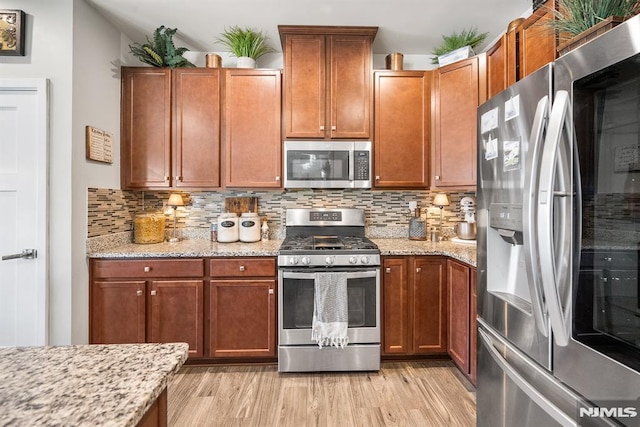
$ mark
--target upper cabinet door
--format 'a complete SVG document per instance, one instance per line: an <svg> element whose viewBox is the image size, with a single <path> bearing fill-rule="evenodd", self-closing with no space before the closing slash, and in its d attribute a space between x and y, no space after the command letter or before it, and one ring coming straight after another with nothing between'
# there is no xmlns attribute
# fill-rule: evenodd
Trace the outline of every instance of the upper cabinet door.
<svg viewBox="0 0 640 427"><path fill-rule="evenodd" d="M208 68L180 68L174 70L173 81L174 128L173 151L173 186L184 188L213 189L220 187L220 70Z"/></svg>
<svg viewBox="0 0 640 427"><path fill-rule="evenodd" d="M325 132L325 84L326 80L325 65L326 58L325 51L325 36L303 35L287 35L284 46L284 71L285 75L284 100L284 129L285 137L296 138L324 138Z"/></svg>
<svg viewBox="0 0 640 427"><path fill-rule="evenodd" d="M431 71L376 71L374 77L375 169L375 188L424 188L428 186L429 174L429 156L428 152L430 125L431 87Z"/></svg>
<svg viewBox="0 0 640 427"><path fill-rule="evenodd" d="M147 67L122 67L121 118L121 189L166 188L171 185L171 70Z"/></svg>
<svg viewBox="0 0 640 427"><path fill-rule="evenodd" d="M280 128L281 124L281 70L229 69L225 73L224 118L224 153L225 183L226 187L273 188L281 188L281 167L282 145Z"/></svg>
<svg viewBox="0 0 640 427"><path fill-rule="evenodd" d="M368 139L371 134L371 87L372 53L371 49L372 39L367 36L332 36L330 40L331 52L331 78L330 103L331 107L327 137L332 138L343 138Z"/></svg>
<svg viewBox="0 0 640 427"><path fill-rule="evenodd" d="M550 28L548 24L550 20L554 19L553 10L554 4L554 0L549 0L522 23L518 30L520 35L519 79L523 78L550 62L555 60L556 56L556 38L554 30Z"/></svg>
<svg viewBox="0 0 640 427"><path fill-rule="evenodd" d="M477 120L477 109L480 99L479 57L475 56L468 59L459 61L439 68L434 77L434 91L435 95L433 161L434 175L432 185L433 189L446 188L475 189L476 182L477 156L476 140Z"/></svg>
<svg viewBox="0 0 640 427"><path fill-rule="evenodd" d="M279 26L284 52L284 90L283 129L285 138L336 139L367 139L371 138L372 118L371 110L372 106L371 86L372 74L372 44L378 27L288 26Z"/></svg>

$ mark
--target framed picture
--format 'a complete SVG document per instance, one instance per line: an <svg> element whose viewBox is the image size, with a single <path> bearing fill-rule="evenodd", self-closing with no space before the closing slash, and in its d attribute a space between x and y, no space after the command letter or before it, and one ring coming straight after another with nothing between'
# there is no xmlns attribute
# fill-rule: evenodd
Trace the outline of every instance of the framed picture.
<svg viewBox="0 0 640 427"><path fill-rule="evenodd" d="M25 22L25 13L20 10L4 10L0 9L0 56L24 56L25 34L24 28Z"/></svg>

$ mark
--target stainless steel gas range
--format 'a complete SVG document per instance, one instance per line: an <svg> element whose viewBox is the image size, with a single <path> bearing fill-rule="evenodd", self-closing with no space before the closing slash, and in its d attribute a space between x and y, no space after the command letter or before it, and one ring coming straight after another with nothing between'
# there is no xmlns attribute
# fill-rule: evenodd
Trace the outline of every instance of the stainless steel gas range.
<svg viewBox="0 0 640 427"><path fill-rule="evenodd" d="M362 209L289 209L286 213L286 237L279 250L278 263L278 286L279 328L278 367L280 372L326 371L377 371L380 367L380 251L375 244L364 236L365 215ZM341 273L346 276L348 307L348 345L343 348L327 346L321 348L312 339L312 321L315 299L316 272Z"/></svg>

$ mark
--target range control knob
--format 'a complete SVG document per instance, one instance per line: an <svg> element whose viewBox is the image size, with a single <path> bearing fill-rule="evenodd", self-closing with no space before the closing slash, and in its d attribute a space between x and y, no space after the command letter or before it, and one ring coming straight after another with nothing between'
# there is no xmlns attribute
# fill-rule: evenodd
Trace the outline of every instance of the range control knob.
<svg viewBox="0 0 640 427"><path fill-rule="evenodd" d="M368 264L369 262L370 261L368 256L362 256L361 259L362 264Z"/></svg>
<svg viewBox="0 0 640 427"><path fill-rule="evenodd" d="M352 264L356 264L357 262L357 257L353 256L352 255L349 259L349 263Z"/></svg>
<svg viewBox="0 0 640 427"><path fill-rule="evenodd" d="M298 262L298 258L296 257L290 257L289 260L289 264L296 265Z"/></svg>
<svg viewBox="0 0 640 427"><path fill-rule="evenodd" d="M309 265L310 263L310 257L305 256L301 258L301 264L305 265Z"/></svg>
<svg viewBox="0 0 640 427"><path fill-rule="evenodd" d="M325 261L326 261L326 264L330 265L334 263L334 258L332 256L328 256Z"/></svg>

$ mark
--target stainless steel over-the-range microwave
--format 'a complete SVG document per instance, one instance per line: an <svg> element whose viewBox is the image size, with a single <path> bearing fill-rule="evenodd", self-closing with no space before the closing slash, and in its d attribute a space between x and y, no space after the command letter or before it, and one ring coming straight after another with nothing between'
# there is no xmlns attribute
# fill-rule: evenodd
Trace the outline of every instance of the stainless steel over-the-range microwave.
<svg viewBox="0 0 640 427"><path fill-rule="evenodd" d="M284 144L284 188L371 188L372 182L372 141L318 141L286 140Z"/></svg>

